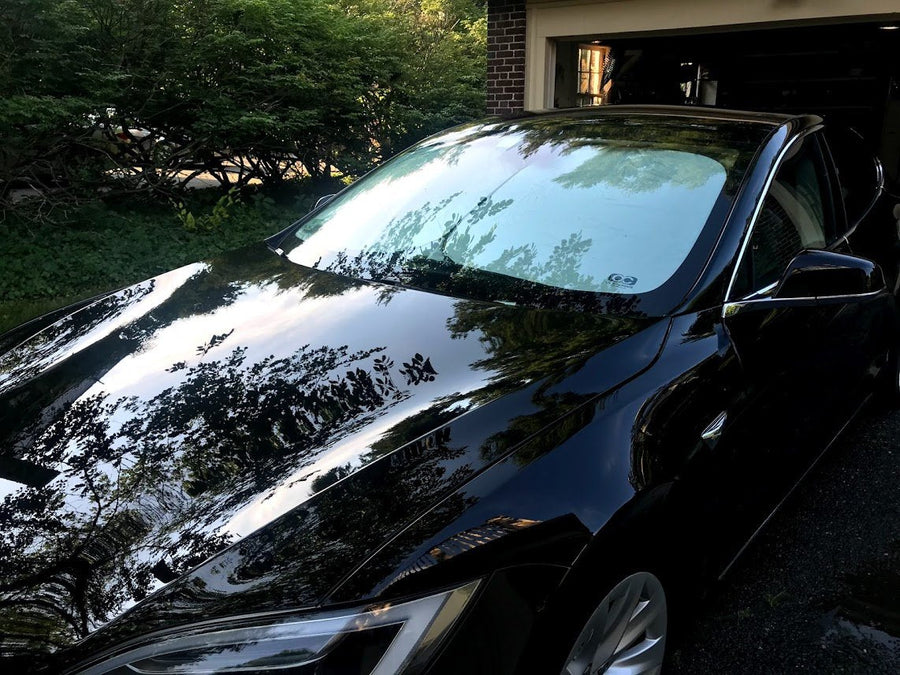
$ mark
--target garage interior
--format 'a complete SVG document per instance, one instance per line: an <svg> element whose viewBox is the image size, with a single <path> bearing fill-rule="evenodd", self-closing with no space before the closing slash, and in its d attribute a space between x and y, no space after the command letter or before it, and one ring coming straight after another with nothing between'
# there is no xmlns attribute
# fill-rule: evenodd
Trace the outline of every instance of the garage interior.
<svg viewBox="0 0 900 675"><path fill-rule="evenodd" d="M642 103L704 105L737 109L819 114L855 128L882 159L889 184L898 186L900 173L900 24L858 23L833 25L668 35L586 36L555 41L554 106L560 108L621 103Z"/></svg>

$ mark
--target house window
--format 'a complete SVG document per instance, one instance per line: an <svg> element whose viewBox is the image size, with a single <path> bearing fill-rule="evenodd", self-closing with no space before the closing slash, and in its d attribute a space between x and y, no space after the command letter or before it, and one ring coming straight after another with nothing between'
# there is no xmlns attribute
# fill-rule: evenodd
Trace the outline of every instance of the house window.
<svg viewBox="0 0 900 675"><path fill-rule="evenodd" d="M609 88L608 84L609 80L605 73L608 63L610 48L596 45L579 45L578 56L578 77L577 106L600 105L604 103Z"/></svg>

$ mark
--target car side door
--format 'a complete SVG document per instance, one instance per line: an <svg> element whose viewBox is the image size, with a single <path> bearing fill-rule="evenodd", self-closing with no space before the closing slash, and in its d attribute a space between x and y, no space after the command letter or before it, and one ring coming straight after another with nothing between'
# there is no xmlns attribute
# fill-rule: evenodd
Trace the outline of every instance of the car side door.
<svg viewBox="0 0 900 675"><path fill-rule="evenodd" d="M812 132L798 138L786 148L747 233L723 312L723 322L740 361L743 381L730 423L730 442L723 446L733 487L750 525L777 503L822 448L832 439L857 406L870 361L882 347L886 293L821 300L821 289L811 289L809 297L778 298L793 261L803 252L822 250L837 254L850 254L826 150L818 133Z"/></svg>

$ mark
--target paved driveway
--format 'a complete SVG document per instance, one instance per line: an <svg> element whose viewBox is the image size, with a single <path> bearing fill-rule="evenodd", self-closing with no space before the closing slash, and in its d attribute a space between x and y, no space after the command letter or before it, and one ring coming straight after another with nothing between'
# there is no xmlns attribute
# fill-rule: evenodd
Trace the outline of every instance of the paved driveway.
<svg viewBox="0 0 900 675"><path fill-rule="evenodd" d="M676 647L667 674L708 673L900 673L900 411L869 409L863 414L789 500L709 600L701 604Z"/></svg>

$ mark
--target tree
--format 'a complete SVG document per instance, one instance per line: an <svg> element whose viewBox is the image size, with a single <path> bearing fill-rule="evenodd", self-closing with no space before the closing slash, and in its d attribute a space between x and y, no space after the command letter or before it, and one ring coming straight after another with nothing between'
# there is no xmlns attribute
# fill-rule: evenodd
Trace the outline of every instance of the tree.
<svg viewBox="0 0 900 675"><path fill-rule="evenodd" d="M369 135L375 140L380 157L386 157L420 139L447 127L479 117L484 114L487 41L486 5L478 0L363 0L359 4L343 0L348 12L357 12L373 26L372 34L389 42L378 49L379 53L392 55L388 61L393 69L390 86L370 89L365 99Z"/></svg>
<svg viewBox="0 0 900 675"><path fill-rule="evenodd" d="M11 207L11 191L25 186L38 191L47 201L97 198L98 192L172 194L201 172L212 173L223 186L245 186L255 178L270 186L296 175L323 176L335 167L352 176L424 135L483 113L486 27L483 6L475 0L365 0L360 4L339 0L12 0L0 12L0 130L6 141L0 152L0 203Z"/></svg>

